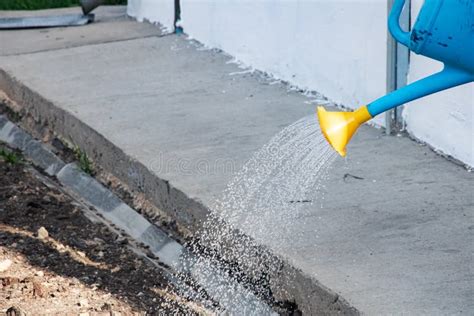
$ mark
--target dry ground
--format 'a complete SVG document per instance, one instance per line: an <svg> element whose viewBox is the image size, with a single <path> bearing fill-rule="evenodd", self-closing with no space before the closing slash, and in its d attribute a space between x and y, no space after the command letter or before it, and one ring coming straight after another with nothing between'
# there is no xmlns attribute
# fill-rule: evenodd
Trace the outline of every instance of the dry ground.
<svg viewBox="0 0 474 316"><path fill-rule="evenodd" d="M17 308L28 315L91 315L176 314L206 314L207 312L197 304L178 296L163 274L162 270L136 254L127 246L128 240L113 233L103 224L91 222L84 214L79 204L57 189L46 186L25 162L7 162L8 158L0 155L0 315Z"/></svg>

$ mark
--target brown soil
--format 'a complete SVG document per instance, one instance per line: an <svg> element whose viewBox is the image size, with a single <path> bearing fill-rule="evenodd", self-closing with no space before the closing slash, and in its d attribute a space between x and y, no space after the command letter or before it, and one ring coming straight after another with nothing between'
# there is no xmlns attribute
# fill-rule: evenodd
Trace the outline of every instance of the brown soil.
<svg viewBox="0 0 474 316"><path fill-rule="evenodd" d="M8 163L0 156L0 316L14 306L28 315L74 315L187 314L208 314L209 312L200 305L177 295L175 289L167 282L163 270L133 252L127 245L127 239L118 236L102 224L90 221L84 214L82 206L56 188L47 186L40 180L26 163ZM4 272L1 264L9 266Z"/></svg>

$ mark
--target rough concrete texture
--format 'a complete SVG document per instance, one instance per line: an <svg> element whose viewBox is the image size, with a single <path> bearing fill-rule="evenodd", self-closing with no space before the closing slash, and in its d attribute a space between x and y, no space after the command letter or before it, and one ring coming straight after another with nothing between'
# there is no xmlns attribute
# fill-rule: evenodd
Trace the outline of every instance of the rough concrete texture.
<svg viewBox="0 0 474 316"><path fill-rule="evenodd" d="M306 97L289 91L282 85L269 85L267 81L255 75L229 75L241 70L226 62L231 58L221 53L201 50L181 36L150 37L144 32L147 38L92 45L27 54L27 47L16 40L8 43L10 57L0 57L0 86L10 97L24 105L35 118L76 143L105 168L137 190L141 191L180 222L191 226L206 213L205 209L222 191L232 176L232 171L211 167L229 161L235 170L282 128L304 116L314 113L314 106L305 104ZM338 159L326 184L324 207L314 205L308 216L293 224L301 227L304 237L291 240L277 252L303 273L297 276L297 284L292 293L305 312L329 314L331 302L339 301L326 287L334 291L365 314L459 314L474 311L472 257L474 249L473 196L474 174L437 155L427 148L404 137L385 136L382 131L364 125L350 143L347 160ZM132 23L124 20L124 28L138 28ZM364 179L344 177L347 173Z"/></svg>

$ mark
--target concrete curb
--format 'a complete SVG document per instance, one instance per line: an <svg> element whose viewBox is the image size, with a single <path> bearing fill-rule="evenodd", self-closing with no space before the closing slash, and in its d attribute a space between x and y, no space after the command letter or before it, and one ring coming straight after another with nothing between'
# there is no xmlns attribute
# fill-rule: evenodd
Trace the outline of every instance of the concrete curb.
<svg viewBox="0 0 474 316"><path fill-rule="evenodd" d="M4 116L0 115L0 139L11 146L25 153L36 165L44 170L49 176L54 176L66 165L58 157L44 147L37 141L33 139L30 135L26 133L11 122L7 120Z"/></svg>
<svg viewBox="0 0 474 316"><path fill-rule="evenodd" d="M86 124L79 120L72 114L65 111L18 81L11 75L0 69L0 87L9 97L20 105L37 122L42 125L47 126L55 133L77 145L87 153L96 164L128 185L131 190L144 193L147 198L176 221L179 226L184 227L192 233L198 231L202 222L210 212L200 201L189 197L184 193L174 187L167 181L158 177L139 162L128 156L124 152ZM356 315L360 313L346 301L311 277L275 255L270 255L282 262L280 270L267 276L274 296L281 300L294 301L305 314L316 315L336 314L349 315ZM63 180L70 179L74 172L71 166L66 166L64 170L59 173ZM125 211L114 209L113 213L118 214Z"/></svg>

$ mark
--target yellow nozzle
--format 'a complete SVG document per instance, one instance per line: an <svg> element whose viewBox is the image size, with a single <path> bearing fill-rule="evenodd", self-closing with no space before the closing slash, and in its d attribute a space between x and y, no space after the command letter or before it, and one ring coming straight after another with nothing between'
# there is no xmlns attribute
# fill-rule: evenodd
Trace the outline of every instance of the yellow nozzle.
<svg viewBox="0 0 474 316"><path fill-rule="evenodd" d="M361 124L371 119L372 117L368 111L366 106L361 107L353 112L327 112L323 106L319 106L317 110L318 117L322 133L333 148L342 156L346 156L346 146L355 132Z"/></svg>

